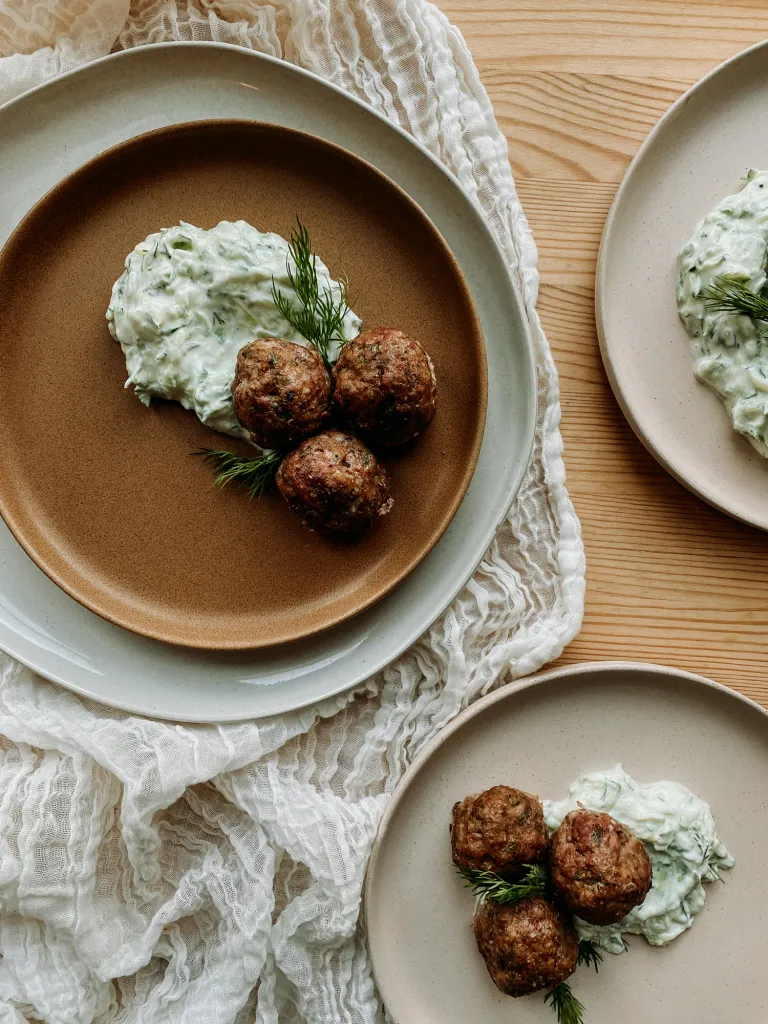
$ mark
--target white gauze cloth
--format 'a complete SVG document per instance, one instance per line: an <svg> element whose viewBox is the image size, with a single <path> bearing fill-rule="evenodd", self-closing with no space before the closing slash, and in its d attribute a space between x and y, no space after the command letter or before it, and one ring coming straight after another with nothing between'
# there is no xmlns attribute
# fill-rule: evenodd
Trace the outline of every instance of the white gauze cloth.
<svg viewBox="0 0 768 1024"><path fill-rule="evenodd" d="M391 793L421 745L474 698L504 681L530 673L558 655L579 629L583 609L584 561L578 522L564 486L557 374L535 310L538 283L535 248L515 191L503 138L463 38L427 0L139 0L131 9L125 0L0 0L0 100L7 100L47 78L118 48L165 40L213 40L238 44L300 64L360 97L410 132L444 162L482 207L523 293L537 355L538 409L534 455L521 490L481 567L448 611L410 651L354 692L309 709L259 722L221 726L176 726L114 711L49 684L3 655L0 663L0 1024L32 1020L55 1024L145 1022L362 1024L382 1019L359 917L364 871L379 820Z"/></svg>

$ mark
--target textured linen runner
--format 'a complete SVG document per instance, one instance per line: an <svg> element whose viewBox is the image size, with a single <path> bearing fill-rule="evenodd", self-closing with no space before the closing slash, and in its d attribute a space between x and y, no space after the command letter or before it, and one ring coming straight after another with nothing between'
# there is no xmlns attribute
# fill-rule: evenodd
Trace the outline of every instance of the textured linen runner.
<svg viewBox="0 0 768 1024"><path fill-rule="evenodd" d="M411 133L444 162L483 209L523 293L537 353L538 411L534 456L520 493L480 568L450 609L408 653L361 688L315 707L261 722L221 726L176 726L117 712L67 693L0 655L0 1024L32 1020L55 1024L146 1022L362 1024L382 1020L359 916L364 871L378 823L392 791L420 747L475 697L556 657L579 629L583 609L584 563L578 522L564 486L557 375L535 311L538 281L535 248L515 191L504 140L461 34L427 0L187 0L128 1L115 0L0 0L0 102L111 50L166 40L212 40L237 44L300 64L358 96Z"/></svg>

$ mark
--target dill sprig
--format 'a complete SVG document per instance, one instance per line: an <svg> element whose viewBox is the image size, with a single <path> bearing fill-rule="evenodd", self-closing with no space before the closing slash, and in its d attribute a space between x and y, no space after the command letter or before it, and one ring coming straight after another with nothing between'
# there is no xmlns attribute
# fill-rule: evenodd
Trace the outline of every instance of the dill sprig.
<svg viewBox="0 0 768 1024"><path fill-rule="evenodd" d="M746 316L754 321L768 321L768 296L751 290L746 280L736 276L724 275L715 279L711 285L704 292L705 306L714 312L732 313Z"/></svg>
<svg viewBox="0 0 768 1024"><path fill-rule="evenodd" d="M462 867L457 869L477 897L483 900L487 899L503 905L509 905L528 897L545 895L548 884L548 876L546 870L538 865L526 865L526 873L519 882L509 882L494 872Z"/></svg>
<svg viewBox="0 0 768 1024"><path fill-rule="evenodd" d="M330 345L335 341L344 344L346 340L343 333L344 319L349 311L348 298L348 283L345 277L340 280L340 297L336 299L329 284L324 284L321 290L318 278L316 257L312 251L310 236L306 228L297 216L296 227L292 230L286 262L286 270L291 286L300 302L298 306L272 282L272 297L275 305L287 322L316 348L329 371L332 365L329 356Z"/></svg>
<svg viewBox="0 0 768 1024"><path fill-rule="evenodd" d="M598 973L598 966L603 960L603 954L597 945L590 940L580 940L578 950L578 965L594 966L595 972Z"/></svg>
<svg viewBox="0 0 768 1024"><path fill-rule="evenodd" d="M202 457L204 462L212 466L216 473L215 482L219 487L234 484L246 487L250 499L259 499L272 484L278 467L283 457L281 453L272 451L255 458L247 458L231 451L202 448L190 453L196 456Z"/></svg>
<svg viewBox="0 0 768 1024"><path fill-rule="evenodd" d="M557 1017L558 1024L582 1024L584 1007L576 997L567 983L561 983L546 995L544 1000L545 1004L551 1003Z"/></svg>

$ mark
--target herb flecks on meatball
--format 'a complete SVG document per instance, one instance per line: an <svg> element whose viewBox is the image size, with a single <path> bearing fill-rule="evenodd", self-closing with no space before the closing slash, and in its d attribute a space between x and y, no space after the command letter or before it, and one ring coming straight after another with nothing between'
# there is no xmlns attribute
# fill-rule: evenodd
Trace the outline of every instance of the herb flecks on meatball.
<svg viewBox="0 0 768 1024"><path fill-rule="evenodd" d="M520 878L525 865L546 862L549 846L549 835L544 819L542 805L537 797L507 786L499 785L478 794L468 796L453 807L451 829L452 862L458 867L492 871L508 879Z"/></svg>
<svg viewBox="0 0 768 1024"><path fill-rule="evenodd" d="M652 868L644 845L629 829L606 813L587 810L577 810L569 813L552 836L550 856L550 872L555 891L576 916L592 924L604 925L619 922L636 906L642 904L652 884Z"/></svg>
<svg viewBox="0 0 768 1024"><path fill-rule="evenodd" d="M238 353L232 389L234 412L240 424L250 432L253 441L261 447L285 449L316 433L326 425L330 415L331 382L322 359L316 350L282 339L265 338L252 341Z"/></svg>
<svg viewBox="0 0 768 1024"><path fill-rule="evenodd" d="M413 441L430 423L435 413L437 386L432 361L421 345L397 329L381 327L360 334L356 339L345 344L333 371L335 403L350 428L374 448L399 448Z"/></svg>
<svg viewBox="0 0 768 1024"><path fill-rule="evenodd" d="M476 912L473 926L478 949L484 960L490 976L497 988L507 995L518 997L557 986L573 974L578 962L578 937L571 919L564 911L540 897L530 897L509 905L501 905L489 900L481 902Z"/></svg>
<svg viewBox="0 0 768 1024"><path fill-rule="evenodd" d="M328 430L303 442L281 462L276 477L278 488L292 510L310 526L326 533L342 535L358 535L364 532L378 516L386 514L392 506L387 472L368 448L352 434L335 430Z"/></svg>

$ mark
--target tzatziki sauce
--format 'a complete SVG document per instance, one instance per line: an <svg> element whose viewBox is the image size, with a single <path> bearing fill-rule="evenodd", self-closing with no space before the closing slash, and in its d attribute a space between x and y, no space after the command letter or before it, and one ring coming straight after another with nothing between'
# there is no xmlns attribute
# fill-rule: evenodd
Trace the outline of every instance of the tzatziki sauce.
<svg viewBox="0 0 768 1024"><path fill-rule="evenodd" d="M720 880L720 869L733 867L734 861L717 834L710 806L681 783L662 781L645 784L635 781L618 765L612 769L588 773L575 780L562 801L543 801L545 821L551 829L557 829L569 811L584 808L607 813L626 826L644 843L653 871L652 886L643 903L616 924L597 926L575 919L580 939L590 939L608 952L619 954L627 949L622 936L626 934L643 935L652 946L666 945L691 926L704 905L705 893L702 882Z"/></svg>
<svg viewBox="0 0 768 1024"><path fill-rule="evenodd" d="M124 272L115 283L106 316L110 331L125 353L128 376L125 386L133 388L139 400L148 406L153 397L178 401L212 429L249 441L249 433L237 423L232 404L231 389L238 351L255 338L275 337L307 345L307 341L287 323L273 302L272 283L298 306L285 266L290 244L277 233L259 231L244 221L222 222L207 231L184 222L149 235L127 256ZM337 300L342 290L319 258L316 265L320 287L327 286ZM342 325L345 341L359 334L361 320L349 310ZM333 362L338 352L332 349L329 354Z"/></svg>
<svg viewBox="0 0 768 1024"><path fill-rule="evenodd" d="M731 275L740 278L755 292L760 292L766 284L766 254L768 243L768 171L750 170L744 178L745 184L741 191L726 198L702 220L679 255L677 297L679 314L691 339L695 376L722 399L734 428L746 437L762 455L768 456L768 345L761 340L751 318L735 313L714 311L706 306L706 291L719 276Z"/></svg>

